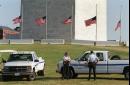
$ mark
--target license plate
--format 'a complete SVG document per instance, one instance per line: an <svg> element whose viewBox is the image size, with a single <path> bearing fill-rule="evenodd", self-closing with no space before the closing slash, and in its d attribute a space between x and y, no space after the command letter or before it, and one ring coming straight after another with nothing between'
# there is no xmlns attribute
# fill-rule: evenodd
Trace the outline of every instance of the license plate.
<svg viewBox="0 0 130 85"><path fill-rule="evenodd" d="M16 73L13 75L17 76L20 76L20 73Z"/></svg>

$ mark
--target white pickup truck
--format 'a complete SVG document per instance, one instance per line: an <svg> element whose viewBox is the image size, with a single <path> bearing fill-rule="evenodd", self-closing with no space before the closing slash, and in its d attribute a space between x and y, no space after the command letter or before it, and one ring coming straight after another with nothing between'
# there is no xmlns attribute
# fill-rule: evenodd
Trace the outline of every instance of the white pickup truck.
<svg viewBox="0 0 130 85"><path fill-rule="evenodd" d="M94 51L94 52L97 56L99 58L99 62L97 64L96 69L96 73L103 74L109 74L111 73L116 74L114 73L119 74L124 74L125 78L125 79L129 79L129 60L119 60L121 59L117 56L113 56L110 60L109 57L109 51ZM90 53L90 51L85 52L81 57L80 57L74 60L71 60L70 65L70 78L75 78L79 75L77 74L87 74L89 71L89 69L86 62ZM57 68L56 72L61 73L62 75L63 71L63 61L61 61L57 64Z"/></svg>
<svg viewBox="0 0 130 85"><path fill-rule="evenodd" d="M10 80L14 77L22 78L26 77L28 81L29 80L30 81L35 79L36 75L44 76L44 69L45 63L44 59L40 58L42 57L37 57L36 53L32 51L15 51L17 52L12 52L9 57L7 61L4 65L2 72L2 80L6 81L9 80Z"/></svg>

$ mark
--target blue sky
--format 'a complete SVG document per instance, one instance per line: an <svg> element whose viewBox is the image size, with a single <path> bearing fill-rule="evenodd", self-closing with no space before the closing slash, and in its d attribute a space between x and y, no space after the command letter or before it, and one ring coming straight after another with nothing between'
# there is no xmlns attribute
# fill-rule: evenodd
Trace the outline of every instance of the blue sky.
<svg viewBox="0 0 130 85"><path fill-rule="evenodd" d="M15 17L20 15L20 7L21 3L20 5L21 0L0 0L0 26L7 26L13 28L14 28L19 25L14 25L12 21L12 19L16 18Z"/></svg>
<svg viewBox="0 0 130 85"><path fill-rule="evenodd" d="M121 16L122 22L122 40L125 41L129 41L129 0L108 0L108 14L107 12L108 16L108 36L109 34L108 39L111 40L119 40L119 32L120 34L119 30L115 32L114 29L116 25L116 24L120 18L120 7L122 4L122 18ZM13 28L17 27L18 26L20 25L14 25L12 21L12 19L16 18L15 17L20 15L20 10L21 0L0 0L0 26L7 26Z"/></svg>
<svg viewBox="0 0 130 85"><path fill-rule="evenodd" d="M129 0L108 0L108 36L109 34L108 39L113 40L119 40L120 32L120 30L119 30L115 32L114 29L115 28L117 23L120 19L120 10L121 12L121 17L122 27L122 31L121 36L122 34L122 40L127 41L129 41Z"/></svg>

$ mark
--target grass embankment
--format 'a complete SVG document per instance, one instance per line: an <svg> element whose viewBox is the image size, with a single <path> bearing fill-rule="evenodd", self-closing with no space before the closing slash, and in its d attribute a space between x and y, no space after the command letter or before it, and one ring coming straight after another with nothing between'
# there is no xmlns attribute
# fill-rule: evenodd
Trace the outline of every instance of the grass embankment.
<svg viewBox="0 0 130 85"><path fill-rule="evenodd" d="M34 81L29 81L31 82L25 81L16 81L6 82L2 82L0 78L0 85L62 85L60 84L65 85L127 85L130 83L127 81L122 79L124 78L123 75L114 74L108 75L97 75L98 78L97 81L92 81L94 80L89 81L87 80L87 76L89 75L79 76L78 79L66 80L62 80L60 79L60 75L55 72L56 68L57 62L62 59L64 52L67 51L71 57L72 59L76 58L84 52L88 50L107 50L111 52L113 56L114 55L117 54L123 58L123 59L127 59L129 55L129 49L125 47L98 47L92 46L74 45L45 45L36 44L32 45L0 45L0 50L9 49L13 50L30 51L36 51L37 54L45 59L46 63L45 77L39 77ZM7 58L7 54L3 54L6 56L4 56L5 60Z"/></svg>

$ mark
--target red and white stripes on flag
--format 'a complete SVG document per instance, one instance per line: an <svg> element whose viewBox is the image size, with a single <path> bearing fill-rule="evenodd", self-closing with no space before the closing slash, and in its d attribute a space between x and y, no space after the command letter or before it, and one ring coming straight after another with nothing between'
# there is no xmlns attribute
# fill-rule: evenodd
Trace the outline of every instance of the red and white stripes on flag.
<svg viewBox="0 0 130 85"><path fill-rule="evenodd" d="M117 31L120 27L121 29L121 20L119 20L116 26L115 31Z"/></svg>
<svg viewBox="0 0 130 85"><path fill-rule="evenodd" d="M15 35L20 33L18 32L7 29L3 29L3 32L4 34Z"/></svg>
<svg viewBox="0 0 130 85"><path fill-rule="evenodd" d="M35 19L35 23L39 26L41 26L46 23L46 16L42 17Z"/></svg>
<svg viewBox="0 0 130 85"><path fill-rule="evenodd" d="M20 33L18 32L7 29L3 29L3 39L6 39L6 36L9 35L15 35Z"/></svg>
<svg viewBox="0 0 130 85"><path fill-rule="evenodd" d="M70 16L70 17L64 20L64 24L71 24L72 22L72 16Z"/></svg>
<svg viewBox="0 0 130 85"><path fill-rule="evenodd" d="M91 26L91 24L96 24L96 16L90 19L86 20L85 21L85 25L87 26Z"/></svg>
<svg viewBox="0 0 130 85"><path fill-rule="evenodd" d="M22 21L21 16L19 16L17 17L12 20L14 23L15 24L21 23Z"/></svg>

